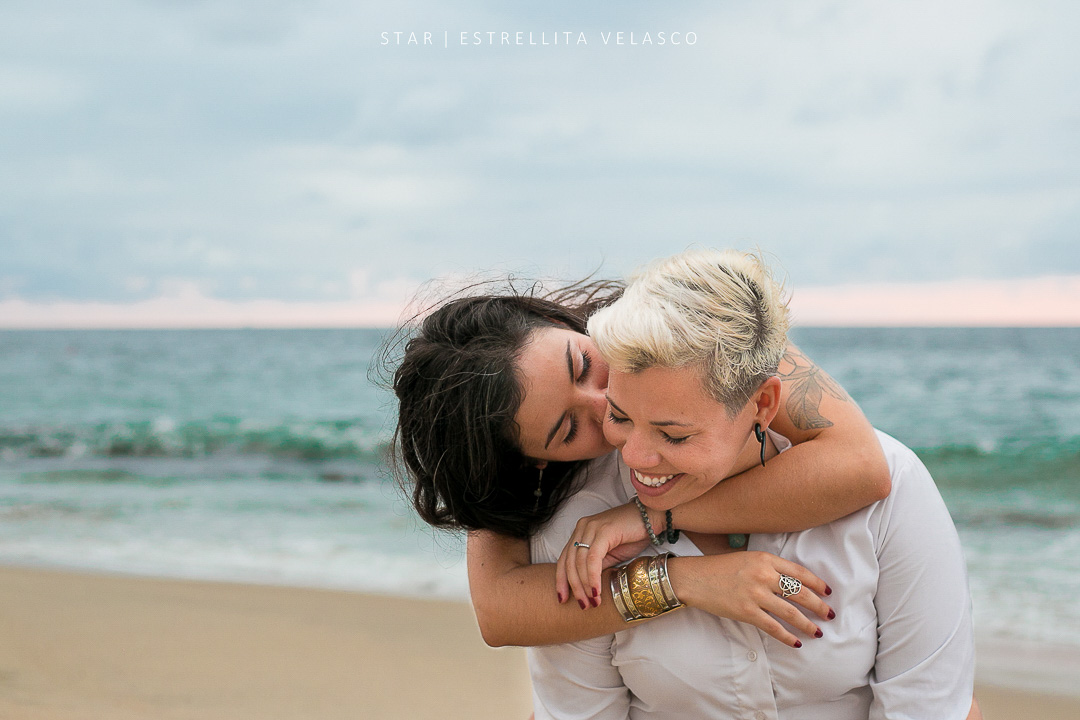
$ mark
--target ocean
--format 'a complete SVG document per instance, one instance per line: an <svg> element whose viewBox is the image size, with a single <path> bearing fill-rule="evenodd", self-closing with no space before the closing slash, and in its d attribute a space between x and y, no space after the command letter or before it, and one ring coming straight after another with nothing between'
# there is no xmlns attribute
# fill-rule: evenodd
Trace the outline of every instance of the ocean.
<svg viewBox="0 0 1080 720"><path fill-rule="evenodd" d="M393 404L367 377L382 330L172 330L168 331L0 331L0 563L173 577L245 581L453 598L468 596L460 537L422 527L386 470L386 445L392 429ZM802 328L792 334L802 349L841 382L875 425L914 448L932 472L957 524L968 561L978 637L1080 647L1080 421L1080 329L828 329Z"/></svg>

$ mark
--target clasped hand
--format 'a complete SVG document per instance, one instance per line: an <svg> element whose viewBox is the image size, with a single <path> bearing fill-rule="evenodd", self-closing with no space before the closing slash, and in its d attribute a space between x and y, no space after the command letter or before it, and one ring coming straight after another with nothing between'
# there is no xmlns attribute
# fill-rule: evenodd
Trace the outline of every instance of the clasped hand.
<svg viewBox="0 0 1080 720"><path fill-rule="evenodd" d="M822 630L795 606L800 606L824 620L831 620L836 614L819 596L832 594L829 586L806 568L770 553L738 551L716 555L673 558L670 568L676 593L682 602L715 615L751 624L791 647L801 647L801 642L783 623L812 637L822 637ZM603 570L636 557L648 546L649 542L638 508L631 503L580 519L557 562L556 587L559 602L568 601L571 592L582 608L599 607L603 596L601 584ZM802 583L802 590L783 599L779 581L781 574L795 578Z"/></svg>

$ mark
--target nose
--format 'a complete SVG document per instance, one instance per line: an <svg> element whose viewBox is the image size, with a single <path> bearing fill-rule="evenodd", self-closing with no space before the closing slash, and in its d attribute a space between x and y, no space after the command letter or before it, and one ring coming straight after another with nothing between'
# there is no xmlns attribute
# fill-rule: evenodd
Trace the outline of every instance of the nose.
<svg viewBox="0 0 1080 720"><path fill-rule="evenodd" d="M593 389L585 392L583 399L583 404L588 418L597 424L602 425L606 416L607 410L607 406L606 393L602 390Z"/></svg>
<svg viewBox="0 0 1080 720"><path fill-rule="evenodd" d="M624 462L630 467L638 469L645 469L657 466L660 459L651 444L642 434L634 430L630 430L621 438L624 442L615 444L620 450Z"/></svg>

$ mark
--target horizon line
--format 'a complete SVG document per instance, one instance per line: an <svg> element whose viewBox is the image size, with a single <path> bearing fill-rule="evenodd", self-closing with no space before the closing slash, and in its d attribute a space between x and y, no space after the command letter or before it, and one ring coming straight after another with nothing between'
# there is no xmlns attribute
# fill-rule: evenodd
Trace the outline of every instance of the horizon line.
<svg viewBox="0 0 1080 720"><path fill-rule="evenodd" d="M1033 278L994 280L965 279L919 283L868 283L805 287L792 292L790 304L794 327L850 328L933 327L971 328L1080 327L1080 275L1056 275ZM32 302L15 296L0 300L0 330L251 329L385 329L398 326L408 306L405 301L384 299L358 301L292 302L269 299L230 301L207 296L190 288L184 292L128 303L83 302L66 300Z"/></svg>
<svg viewBox="0 0 1080 720"><path fill-rule="evenodd" d="M152 326L68 326L24 327L0 325L0 333L75 332L79 331L96 332L184 332L220 331L224 332L243 331L323 331L356 330L384 331L398 329L396 325L254 325ZM791 323L788 332L796 332L800 330L883 330L902 329L925 330L976 330L983 329L1006 330L1057 330L1080 329L1080 324L1001 324L957 324L851 324Z"/></svg>

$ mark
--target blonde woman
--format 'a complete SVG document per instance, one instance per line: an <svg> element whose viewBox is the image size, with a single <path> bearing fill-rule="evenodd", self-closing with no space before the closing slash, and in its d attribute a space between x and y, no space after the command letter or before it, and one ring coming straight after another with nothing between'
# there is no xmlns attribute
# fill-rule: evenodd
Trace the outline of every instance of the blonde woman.
<svg viewBox="0 0 1080 720"><path fill-rule="evenodd" d="M799 649L780 643L763 630L688 608L658 614L652 622L627 624L622 631L587 641L530 649L537 718L637 718L736 717L847 720L874 718L978 719L972 696L974 654L966 571L956 531L930 476L914 454L890 436L878 434L890 469L891 491L886 498L848 516L802 532L752 534L747 548L737 548L724 537L685 533L671 546L670 569L701 556L772 554L828 577L836 590L828 599L837 616L822 636ZM781 383L775 372L786 347L787 309L778 287L757 258L733 252L691 251L654 265L632 280L622 298L593 316L588 329L609 366L606 436L622 453L619 472L592 476L532 539L533 562L552 561L563 552L576 588L591 584L590 556L611 544L605 519L621 509L578 520L605 508L620 508L635 496L654 517L696 501L730 476L776 459L789 450L790 441L769 429L781 406ZM762 570L760 578L789 600L807 590L783 571ZM617 572L606 599L627 613L626 570Z"/></svg>

